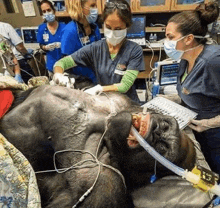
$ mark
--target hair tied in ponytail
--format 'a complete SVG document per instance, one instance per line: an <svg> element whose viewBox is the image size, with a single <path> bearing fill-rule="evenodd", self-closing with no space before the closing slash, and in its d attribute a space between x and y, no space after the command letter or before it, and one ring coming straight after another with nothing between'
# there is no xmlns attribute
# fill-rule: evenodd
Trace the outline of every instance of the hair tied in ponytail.
<svg viewBox="0 0 220 208"><path fill-rule="evenodd" d="M206 4L201 4L198 6L197 7L195 11L196 11L199 16L201 23L203 26L207 26L209 24L213 22L218 18L219 14L219 10L218 3L214 2L209 2Z"/></svg>

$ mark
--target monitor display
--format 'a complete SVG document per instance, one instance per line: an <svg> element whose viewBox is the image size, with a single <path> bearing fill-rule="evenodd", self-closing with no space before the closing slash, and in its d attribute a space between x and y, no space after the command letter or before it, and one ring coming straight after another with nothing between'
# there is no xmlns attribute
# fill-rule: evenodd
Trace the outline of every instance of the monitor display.
<svg viewBox="0 0 220 208"><path fill-rule="evenodd" d="M179 67L179 63L171 63L173 64L168 64L160 65L160 72L159 79L159 83L161 86L164 85L169 85L176 84L177 82L177 76Z"/></svg>
<svg viewBox="0 0 220 208"><path fill-rule="evenodd" d="M37 34L38 28L37 26L33 26L31 27L21 27L21 33L24 44L24 45L27 49L31 49L36 50L34 49L39 49L39 43L37 41Z"/></svg>
<svg viewBox="0 0 220 208"><path fill-rule="evenodd" d="M22 28L23 37L24 43L37 43L37 28Z"/></svg>
<svg viewBox="0 0 220 208"><path fill-rule="evenodd" d="M127 38L145 38L145 30L146 20L146 16L140 15L142 16L133 16L132 18L132 22L133 22L131 27L128 29L127 34Z"/></svg>

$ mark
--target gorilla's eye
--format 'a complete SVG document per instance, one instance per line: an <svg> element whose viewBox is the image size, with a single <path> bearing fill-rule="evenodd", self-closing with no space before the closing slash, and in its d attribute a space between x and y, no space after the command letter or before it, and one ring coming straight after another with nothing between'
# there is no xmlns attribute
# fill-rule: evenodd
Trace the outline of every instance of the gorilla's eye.
<svg viewBox="0 0 220 208"><path fill-rule="evenodd" d="M169 125L171 125L165 120L164 120L160 123L160 127L163 131L167 131L169 129Z"/></svg>

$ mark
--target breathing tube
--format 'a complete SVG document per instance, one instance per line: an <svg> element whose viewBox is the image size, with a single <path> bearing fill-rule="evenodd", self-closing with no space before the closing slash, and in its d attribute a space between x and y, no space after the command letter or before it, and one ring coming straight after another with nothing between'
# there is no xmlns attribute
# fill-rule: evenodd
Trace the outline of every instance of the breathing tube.
<svg viewBox="0 0 220 208"><path fill-rule="evenodd" d="M161 155L152 147L146 142L133 126L132 125L131 130L132 134L134 135L139 143L152 157L163 165L170 170L193 184L198 186L199 189L203 189L203 187L202 188L200 187L201 182L200 183L201 179L200 175L198 175L190 171L185 170L179 167L171 162ZM216 183L210 189L208 188L209 191L216 195L220 196L220 186ZM204 186L204 184L201 185L202 186Z"/></svg>

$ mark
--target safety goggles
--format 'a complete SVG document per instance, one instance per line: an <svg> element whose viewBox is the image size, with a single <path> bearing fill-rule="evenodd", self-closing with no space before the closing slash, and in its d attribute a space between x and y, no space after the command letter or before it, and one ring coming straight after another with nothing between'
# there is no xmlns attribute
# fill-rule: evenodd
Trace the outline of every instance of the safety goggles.
<svg viewBox="0 0 220 208"><path fill-rule="evenodd" d="M113 9L117 8L123 10L128 10L128 8L126 4L114 2L106 2L105 7L108 9Z"/></svg>

